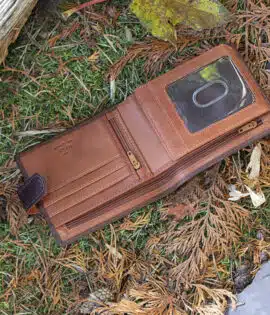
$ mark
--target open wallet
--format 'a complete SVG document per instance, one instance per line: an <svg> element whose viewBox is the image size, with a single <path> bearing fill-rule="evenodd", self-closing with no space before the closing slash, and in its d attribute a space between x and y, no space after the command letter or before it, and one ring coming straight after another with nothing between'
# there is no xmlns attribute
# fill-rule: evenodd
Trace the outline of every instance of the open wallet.
<svg viewBox="0 0 270 315"><path fill-rule="evenodd" d="M68 244L84 234L102 227L106 224L130 213L133 209L137 209L169 193L200 172L247 145L269 133L270 121L269 104L239 55L231 46L220 45L193 59L140 87L122 103L113 109L85 122L46 142L35 146L17 156L17 163L24 176L25 182L17 191L26 209L36 204L47 220L56 239L63 245Z"/></svg>

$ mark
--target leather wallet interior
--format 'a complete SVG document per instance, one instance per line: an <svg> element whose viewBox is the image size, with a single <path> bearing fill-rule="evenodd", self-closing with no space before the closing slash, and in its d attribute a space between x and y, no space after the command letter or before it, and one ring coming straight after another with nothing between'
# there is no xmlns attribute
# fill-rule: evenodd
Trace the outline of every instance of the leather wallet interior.
<svg viewBox="0 0 270 315"><path fill-rule="evenodd" d="M235 50L225 45L221 45L191 60L139 88L122 103L112 110L81 124L59 136L19 154L17 160L26 180L38 173L46 182L46 191L38 206L45 216L55 237L62 245L72 242L82 235L103 226L107 223L122 217L134 209L139 208L157 199L175 189L196 174L253 141L268 134L270 124L269 105L258 86Z"/></svg>

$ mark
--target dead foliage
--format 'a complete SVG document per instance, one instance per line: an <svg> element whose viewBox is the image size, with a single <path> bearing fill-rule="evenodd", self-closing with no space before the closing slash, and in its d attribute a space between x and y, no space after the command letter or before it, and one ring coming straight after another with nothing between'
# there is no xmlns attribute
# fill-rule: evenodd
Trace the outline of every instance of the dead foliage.
<svg viewBox="0 0 270 315"><path fill-rule="evenodd" d="M193 207L198 208L198 214L194 216L191 220L183 225L179 226L172 222L169 227L169 231L163 235L161 242L167 253L174 255L174 260L183 259L176 267L171 270L171 276L177 280L178 285L183 284L189 284L196 280L204 271L208 261L213 259L218 261L227 256L230 249L237 244L242 234L240 229L243 225L249 227L249 212L239 205L226 200L226 195L227 185L218 173L213 184L206 192L208 198L199 199L195 191L194 196Z"/></svg>
<svg viewBox="0 0 270 315"><path fill-rule="evenodd" d="M91 48L95 47L96 43L95 38L99 35L103 33L105 26L109 26L113 24L115 16L113 17L110 16L110 12L103 12L105 13L98 12L92 9L93 10L88 10L84 12L80 19L77 19L69 25L61 25L56 29L59 29L59 33L53 36L48 39L48 44L52 51L58 42L58 41L62 41L67 39L71 37L75 33L79 33L79 38Z"/></svg>
<svg viewBox="0 0 270 315"><path fill-rule="evenodd" d="M252 149L244 149L240 153L226 159L222 166L217 165L196 177L164 200L161 219L165 226L162 233L157 233L149 238L145 249L138 252L129 241L121 241L121 232L126 231L135 231L151 224L151 212L138 216L135 220L129 217L111 227L110 238L102 231L89 235L88 239L64 249L55 249L53 240L46 230L44 239L38 233L35 242L31 238L20 240L19 227L26 222L26 216L16 196L16 186L18 182L18 174L13 166L7 165L1 169L0 200L0 210L4 209L3 220L6 212L12 231L18 238L8 235L4 241L5 246L0 246L0 261L12 268L6 273L0 275L2 288L0 299L8 303L13 303L13 313L32 312L34 306L37 310L46 309L47 314L74 314L79 313L117 315L131 314L182 315L192 314L209 315L223 315L228 303L235 304L235 298L232 292L247 285L262 263L267 260L270 254L270 238L267 231L269 227L263 228L262 222L267 216L267 211L260 209L253 215L238 203L228 201L228 184L233 183L240 189L247 183L246 168ZM236 11L236 2L227 5L237 18L224 29L216 29L211 31L197 32L182 28L178 30L178 40L175 46L156 39L149 39L142 43L133 44L123 58L112 67L109 75L111 79L116 78L127 63L137 58L145 59L145 65L147 72L153 75L162 70L167 61L177 64L198 55L215 45L219 39L224 39L236 45L265 91L269 94L269 76L264 68L266 59L269 58L269 5L264 1L248 0L241 11ZM58 35L50 38L48 43L52 58L58 60L60 74L68 69L67 65L73 58L65 62L53 54L54 47L59 42L78 32L83 41L89 41L89 46L96 44L91 39L92 32L102 32L102 27L118 16L116 12L97 13L91 10L85 10L83 22L77 25L77 21L69 27L60 29ZM269 188L270 164L270 142L266 139L260 142L262 147L261 170L258 184L264 189ZM30 81L42 88L46 88L30 72L7 68L6 72L15 73L26 76ZM14 131L17 115L15 107L9 120ZM258 232L258 237L248 235L251 229ZM88 59L93 62L99 57L94 54ZM72 122L70 110L67 106L67 114ZM36 117L36 128L42 127ZM56 117L56 126L63 125ZM88 251L84 249L82 243L90 247ZM29 263L28 257L34 257Z"/></svg>
<svg viewBox="0 0 270 315"><path fill-rule="evenodd" d="M110 69L107 75L109 78L114 79L118 77L124 67L130 62L138 58L145 60L145 72L151 76L156 76L170 60L171 65L177 65L185 61L195 57L210 49L218 43L222 39L226 37L225 29L220 27L212 30L206 30L199 32L182 26L177 29L177 40L174 44L153 38L148 39L144 42L136 43L131 46L127 51L126 55L116 62Z"/></svg>
<svg viewBox="0 0 270 315"><path fill-rule="evenodd" d="M145 60L145 72L151 76L155 76L162 70L169 60L173 65L177 65L185 61L201 54L215 45L220 40L225 38L226 34L225 29L220 27L211 30L195 31L193 29L182 26L177 28L177 39L174 44L154 38L150 38L143 42L135 43L128 49L126 54L111 67L107 75L111 79L116 79L126 65L136 59L141 59Z"/></svg>
<svg viewBox="0 0 270 315"><path fill-rule="evenodd" d="M249 0L245 2L245 9L235 12L235 22L227 27L228 32L226 39L231 43L235 45L244 58L245 61L260 85L269 97L270 93L269 84L270 76L269 71L265 70L266 63L270 57L270 49L269 45L270 35L270 15L269 0ZM234 5L238 4L236 1Z"/></svg>
<svg viewBox="0 0 270 315"><path fill-rule="evenodd" d="M186 48L195 44L198 40L198 38L194 37L192 38L181 38L177 40L175 46L168 42L156 39L150 39L144 42L140 43L136 43L131 46L128 50L126 54L111 67L107 75L111 80L115 80L121 72L124 67L130 62L138 58L145 60L145 69L146 73L152 75L156 74L161 71L168 60L171 56L178 52L182 52Z"/></svg>
<svg viewBox="0 0 270 315"><path fill-rule="evenodd" d="M137 217L135 221L130 220L130 218L125 218L123 223L119 226L119 230L132 231L136 231L136 230L145 226L149 223L151 216L151 210L150 212L140 215L142 216Z"/></svg>
<svg viewBox="0 0 270 315"><path fill-rule="evenodd" d="M176 265L160 255L150 254L146 251L135 254L134 251L121 248L116 240L115 236L113 236L114 241L109 244L105 242L103 247L95 251L95 255L99 262L98 271L95 277L95 283L102 283L105 288L109 288L111 293L114 293L114 299L111 294L111 300L100 298L97 301L96 297L99 292L96 287L90 295L92 302L88 298L87 304L93 314L99 314L103 313L113 315L161 314L170 315L175 314L179 315L194 314L216 314L221 315L226 308L229 299L233 304L235 301L233 294L216 282L214 287L210 280L215 278L215 273L209 267L207 273L208 281L201 278L197 278L197 282L193 282L190 288L186 287L179 291L175 285L175 279L168 275L167 270L171 267Z"/></svg>
<svg viewBox="0 0 270 315"><path fill-rule="evenodd" d="M262 148L261 168L261 170L259 180L260 184L262 188L266 188L269 187L270 183L270 179L269 181L270 175L270 140L268 139L266 139L259 142L261 144Z"/></svg>
<svg viewBox="0 0 270 315"><path fill-rule="evenodd" d="M64 28L62 32L50 38L48 41L50 47L54 47L57 41L59 40L63 40L69 37L80 28L80 23L76 21L77 22L72 23L70 27Z"/></svg>
<svg viewBox="0 0 270 315"><path fill-rule="evenodd" d="M18 197L17 192L18 179L2 183L0 181L0 217L4 220L6 219L10 225L10 231L13 235L17 235L20 228L27 223L27 214L24 209Z"/></svg>
<svg viewBox="0 0 270 315"><path fill-rule="evenodd" d="M268 0L247 0L242 10L236 10L239 4L238 1L231 1L229 0L224 3L234 15L232 21L223 27L210 30L204 30L200 32L181 26L177 30L177 40L175 44L152 38L140 43L133 44L128 50L125 56L116 62L111 68L108 75L111 79L115 79L121 72L125 65L137 58L145 60L145 67L146 73L152 76L160 72L169 61L173 64L176 65L201 54L206 50L218 44L220 40L226 40L229 44L233 44L243 56L245 61L260 85L268 95L270 94L269 85L270 76L269 71L265 68L270 56L269 38L270 34L270 12Z"/></svg>
<svg viewBox="0 0 270 315"><path fill-rule="evenodd" d="M79 5L74 4L67 10L62 13L64 14L62 14L65 19L69 18L71 15L85 8L89 7L93 5L107 1L108 0L92 0Z"/></svg>
<svg viewBox="0 0 270 315"><path fill-rule="evenodd" d="M146 253L136 253L132 248L126 249L120 245L114 230L111 225L111 242L106 241L102 232L97 233L98 239L93 238L97 245L97 248L93 249L92 256L84 256L84 264L78 261L69 262L69 267L78 269L78 266L88 278L90 291L88 299L79 300L73 307L73 311L78 309L83 310L86 314L88 309L88 313L95 314L169 314L185 314L177 311L176 298L175 294L169 292L167 281L160 275L164 264L162 261L157 264L151 259L146 259ZM65 258L65 266L68 266Z"/></svg>
<svg viewBox="0 0 270 315"><path fill-rule="evenodd" d="M135 315L139 314L144 315L148 314L159 315L159 314L170 315L174 314L177 315L182 315L187 314L179 308L176 304L177 300L175 295L169 293L166 289L166 285L160 281L151 279L144 284L134 283L127 293L125 298L118 303L112 303L107 310L113 315L122 315L126 314Z"/></svg>
<svg viewBox="0 0 270 315"><path fill-rule="evenodd" d="M179 204L184 204L194 206L196 202L198 204L207 197L207 193L209 189L215 185L217 176L218 176L220 167L220 163L218 163L213 166L197 176L196 176L178 189L178 190L173 193L165 199L165 206L175 206Z"/></svg>
<svg viewBox="0 0 270 315"><path fill-rule="evenodd" d="M58 312L59 309L66 307L66 305L74 300L74 294L70 296L63 289L63 282L67 280L67 269L57 262L64 257L69 257L70 253L63 249L59 254L53 253L53 243L52 239L45 245L39 235L37 241L34 243L30 241L26 243L21 241L14 241L10 238L5 239L7 247L0 247L0 261L10 265L10 273L4 275L1 279L3 293L0 297L0 301L13 302L13 309L14 313L18 313L32 310L33 302L36 309L44 308L48 314L63 314ZM17 256L10 251L13 247L18 248ZM29 270L29 262L32 261L31 268ZM36 257L31 261L30 257Z"/></svg>
<svg viewBox="0 0 270 315"><path fill-rule="evenodd" d="M200 174L182 186L176 191L165 198L165 202L161 212L162 219L167 219L168 216L173 218L174 220L179 221L187 216L195 216L199 208L195 206L201 203L200 202L207 199L207 193L210 187L214 186L220 167L220 163L218 163L204 172L205 173Z"/></svg>
<svg viewBox="0 0 270 315"><path fill-rule="evenodd" d="M196 177L165 200L165 204L162 215L163 220L167 220L166 233L156 235L154 239L150 239L145 250L139 253L130 246L124 247L119 240L118 228L111 227L111 241L107 241L103 231L88 236L91 243L91 255L84 252L77 243L55 255L39 237L38 244L30 243L19 245L38 255L31 272L26 272L23 263L19 266L15 277L6 281L4 299L9 300L11 296L20 296L29 283L37 287L41 295L40 305L49 305L51 300L50 313L56 314L55 309L57 305L71 313L82 311L86 313L115 315L132 314L183 314L222 315L227 306L229 300L234 306L235 298L231 292L235 289L239 290L249 283L262 261L262 255L268 256L270 244L267 234L256 221L256 229L260 231L261 236L256 239L248 238L246 242L239 242L243 235L242 228L254 227L255 223L250 221L250 213L238 204L227 201L227 182L223 180L225 168L235 165L231 156L223 167L218 164ZM70 296L61 291L62 283L68 270L85 281L86 285L82 298L76 284L71 282L72 290ZM126 219L119 229L133 231L149 223L149 215L143 215L134 220ZM243 267L229 271L222 261L232 256L232 248L237 248L232 259L244 265L247 258L250 263L249 273L242 273ZM267 152L270 148L268 139L260 142L263 149L262 160L262 183L266 180L269 170L269 160ZM179 204L191 209L194 213L179 222L182 216L171 222L168 216L176 214L167 211L172 207L176 208ZM243 180L241 169L235 168L233 173L239 174ZM249 157L251 151L246 149L242 152ZM16 310L21 310L18 303ZM7 257L6 253L1 257Z"/></svg>

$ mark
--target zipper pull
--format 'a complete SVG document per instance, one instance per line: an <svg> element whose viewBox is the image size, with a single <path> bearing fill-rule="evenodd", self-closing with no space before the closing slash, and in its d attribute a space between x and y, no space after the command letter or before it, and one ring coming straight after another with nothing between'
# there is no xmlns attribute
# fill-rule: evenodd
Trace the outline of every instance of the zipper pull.
<svg viewBox="0 0 270 315"><path fill-rule="evenodd" d="M258 126L258 122L257 121L253 121L245 125L238 129L238 133L241 134L245 132L249 131L256 128Z"/></svg>
<svg viewBox="0 0 270 315"><path fill-rule="evenodd" d="M140 163L135 156L131 151L127 151L127 155L134 169L137 170L141 168L141 164Z"/></svg>

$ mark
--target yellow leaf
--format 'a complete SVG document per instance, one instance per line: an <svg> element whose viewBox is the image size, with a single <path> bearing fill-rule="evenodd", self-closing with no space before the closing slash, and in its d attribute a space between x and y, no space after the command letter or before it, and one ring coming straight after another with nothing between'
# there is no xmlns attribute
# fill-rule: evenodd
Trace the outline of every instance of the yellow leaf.
<svg viewBox="0 0 270 315"><path fill-rule="evenodd" d="M175 41L176 36L175 25L182 24L192 28L195 30L210 29L218 26L229 20L229 11L217 1L211 0L159 0L132 0L131 9L141 21L151 32L154 36L171 41Z"/></svg>

